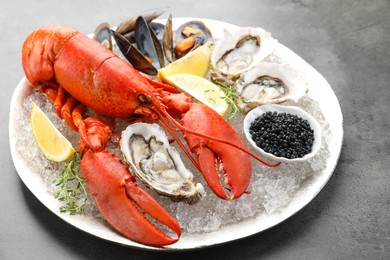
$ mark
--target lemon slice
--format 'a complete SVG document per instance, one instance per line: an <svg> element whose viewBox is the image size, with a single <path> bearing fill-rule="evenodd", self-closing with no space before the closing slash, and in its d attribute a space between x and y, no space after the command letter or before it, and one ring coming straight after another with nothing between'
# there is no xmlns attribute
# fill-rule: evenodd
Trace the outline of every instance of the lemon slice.
<svg viewBox="0 0 390 260"><path fill-rule="evenodd" d="M165 82L167 77L175 75L175 74L184 73L196 75L201 77L205 77L208 73L210 65L211 49L211 43L209 42L205 44L190 52L183 57L171 63L162 69L158 70L158 77Z"/></svg>
<svg viewBox="0 0 390 260"><path fill-rule="evenodd" d="M59 131L47 117L41 109L34 103L32 103L32 108L30 120L32 128L33 134L37 142L40 149L47 158L48 159L53 161L58 162L64 161L70 159L73 155L75 151L71 144Z"/></svg>
<svg viewBox="0 0 390 260"><path fill-rule="evenodd" d="M223 115L227 111L228 105L224 98L225 94L220 87L216 85L210 81L204 78L194 75L181 73L166 78L169 83L186 92L201 102L213 109L221 115Z"/></svg>

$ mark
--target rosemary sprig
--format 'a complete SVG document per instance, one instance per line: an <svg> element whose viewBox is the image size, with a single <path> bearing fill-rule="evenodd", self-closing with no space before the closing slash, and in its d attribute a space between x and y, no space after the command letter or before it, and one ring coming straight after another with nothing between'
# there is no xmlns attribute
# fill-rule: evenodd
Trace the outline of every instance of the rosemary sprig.
<svg viewBox="0 0 390 260"><path fill-rule="evenodd" d="M81 157L81 153L75 153L70 162L65 166L60 175L59 179L55 180L54 184L59 187L54 197L66 204L60 207L60 213L69 212L70 215L81 214L84 212L84 206L89 196L85 185L85 181L80 175L80 170L79 172Z"/></svg>
<svg viewBox="0 0 390 260"><path fill-rule="evenodd" d="M229 113L227 117L228 120L232 119L235 115L237 113L241 111L241 109L238 105L239 100L241 100L241 97L237 92L236 88L231 85L226 84L220 81L217 81L214 83L218 85L224 90L225 94L222 98L227 102L230 108Z"/></svg>

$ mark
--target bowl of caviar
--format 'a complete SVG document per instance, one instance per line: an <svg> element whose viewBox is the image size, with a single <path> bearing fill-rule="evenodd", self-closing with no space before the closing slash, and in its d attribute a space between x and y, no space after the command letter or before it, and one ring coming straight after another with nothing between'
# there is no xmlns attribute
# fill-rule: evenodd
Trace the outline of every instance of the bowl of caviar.
<svg viewBox="0 0 390 260"><path fill-rule="evenodd" d="M321 146L321 139L322 134L321 127L317 121L308 113L299 107L291 106L273 105L262 105L252 110L246 115L243 126L246 137L253 147L264 156L277 161L284 162L294 162L307 160L315 155L319 150Z"/></svg>

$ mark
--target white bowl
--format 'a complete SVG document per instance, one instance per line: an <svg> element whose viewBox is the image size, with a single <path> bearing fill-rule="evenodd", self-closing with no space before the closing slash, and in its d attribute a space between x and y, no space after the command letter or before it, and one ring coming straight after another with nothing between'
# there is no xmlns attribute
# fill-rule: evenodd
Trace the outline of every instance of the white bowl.
<svg viewBox="0 0 390 260"><path fill-rule="evenodd" d="M271 159L281 162L287 162L285 163L294 162L305 161L314 156L319 150L321 146L322 134L321 126L319 124L312 116L302 109L298 107L293 106L289 106L277 105L271 104L273 105L263 105L256 108L250 111L245 117L243 127L246 137L252 146L262 155ZM311 152L302 157L298 158L290 159L283 157L278 157L270 153L265 152L264 150L257 146L255 142L253 141L249 132L249 129L252 123L255 119L268 111L275 111L279 113L285 112L299 117L308 121L310 125L314 132L314 141Z"/></svg>

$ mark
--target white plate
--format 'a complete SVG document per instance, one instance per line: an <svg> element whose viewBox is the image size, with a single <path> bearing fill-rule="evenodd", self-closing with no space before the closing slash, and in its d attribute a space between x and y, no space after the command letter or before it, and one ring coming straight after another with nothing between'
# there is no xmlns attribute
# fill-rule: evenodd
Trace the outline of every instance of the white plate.
<svg viewBox="0 0 390 260"><path fill-rule="evenodd" d="M11 154L17 171L21 179L32 193L50 210L60 218L81 230L106 240L128 246L154 250L184 250L211 246L246 237L268 229L285 220L304 207L320 192L331 176L337 163L341 149L343 136L342 115L338 101L330 85L317 71L297 55L279 42L274 53L288 63L301 71L310 86L309 96L318 103L331 135L326 144L330 154L326 161L326 167L311 177L308 183L300 188L288 205L271 213L262 213L235 223L226 225L213 232L194 234L183 233L179 242L164 248L155 248L136 243L123 237L106 225L98 225L88 217L82 215L72 216L60 213L58 209L59 203L48 190L42 178L28 167L27 161L17 152L16 144L21 131L20 121L22 110L22 105L31 90L24 77L16 88L13 95L10 110L10 119L9 126ZM218 21L205 19L196 19L203 21L209 28L215 38L220 38L223 33L223 29L237 26ZM177 18L173 20L174 27L194 18Z"/></svg>

